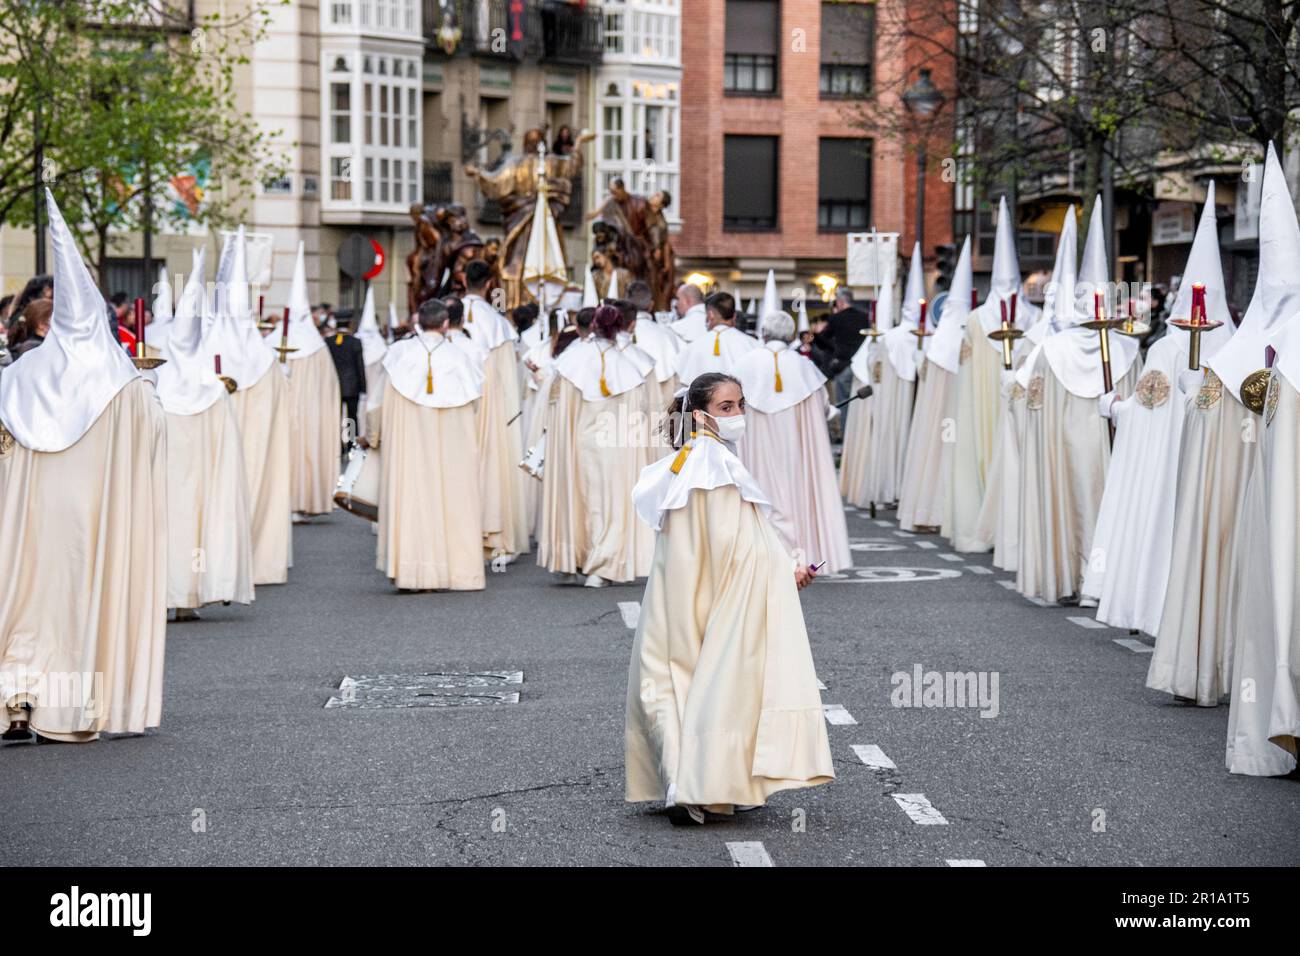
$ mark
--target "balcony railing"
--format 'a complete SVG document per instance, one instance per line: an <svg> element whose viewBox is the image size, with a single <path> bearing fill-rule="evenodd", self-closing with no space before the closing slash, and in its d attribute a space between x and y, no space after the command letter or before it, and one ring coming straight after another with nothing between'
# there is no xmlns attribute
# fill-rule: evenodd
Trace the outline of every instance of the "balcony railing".
<svg viewBox="0 0 1300 956"><path fill-rule="evenodd" d="M598 64L603 57L603 13L597 4L580 5L559 0L430 0L425 0L423 20L426 44L448 56L465 53L517 62L527 58L582 66Z"/></svg>
<svg viewBox="0 0 1300 956"><path fill-rule="evenodd" d="M441 203L449 203L453 201L452 171L452 163L443 161L435 161L423 163L423 200L426 206Z"/></svg>

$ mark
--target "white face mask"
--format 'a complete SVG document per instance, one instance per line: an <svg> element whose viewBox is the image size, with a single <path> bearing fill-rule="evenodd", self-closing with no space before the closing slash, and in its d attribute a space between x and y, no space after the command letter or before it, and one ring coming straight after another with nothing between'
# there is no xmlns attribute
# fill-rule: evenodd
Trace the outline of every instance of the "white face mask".
<svg viewBox="0 0 1300 956"><path fill-rule="evenodd" d="M718 436L725 441L734 443L740 440L746 432L746 417L741 414L736 416L722 417L709 416L714 420Z"/></svg>

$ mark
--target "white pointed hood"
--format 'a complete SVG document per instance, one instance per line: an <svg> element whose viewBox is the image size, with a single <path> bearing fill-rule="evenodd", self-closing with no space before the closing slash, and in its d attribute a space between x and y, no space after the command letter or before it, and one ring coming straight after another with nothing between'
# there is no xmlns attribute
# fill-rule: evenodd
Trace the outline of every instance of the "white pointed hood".
<svg viewBox="0 0 1300 956"><path fill-rule="evenodd" d="M595 284L591 266L587 265L585 269L585 274L583 290L581 308L596 308L600 303L599 298Z"/></svg>
<svg viewBox="0 0 1300 956"><path fill-rule="evenodd" d="M1249 374L1265 367L1265 348L1271 344L1277 352L1279 370L1293 383L1300 374L1300 336L1291 331L1292 319L1300 309L1300 231L1283 171L1271 143L1265 161L1259 215L1259 270L1254 294L1240 325L1230 340L1206 362L1223 382L1226 391L1239 400L1241 384ZM1279 329L1286 330L1269 340Z"/></svg>
<svg viewBox="0 0 1300 956"><path fill-rule="evenodd" d="M114 396L140 374L109 328L106 303L76 249L74 240L51 193L46 190L50 240L54 251L54 298L49 330L41 345L30 351L0 375L0 421L22 447L39 452L61 452L76 443L91 428Z"/></svg>
<svg viewBox="0 0 1300 956"><path fill-rule="evenodd" d="M967 319L971 312L970 304L973 287L973 269L971 259L971 239L968 234L963 243L940 321L926 351L926 357L948 373L956 374L959 369L961 344L963 340Z"/></svg>
<svg viewBox="0 0 1300 956"><path fill-rule="evenodd" d="M207 361L211 362L214 355L221 354L223 373L237 381L239 391L246 391L259 383L278 356L270 344L260 336L251 306L243 225L235 234L228 237L223 249L215 285L215 301L212 315L205 332L203 346Z"/></svg>
<svg viewBox="0 0 1300 956"><path fill-rule="evenodd" d="M1190 317L1193 284L1205 285L1206 312L1208 321L1224 323L1218 328L1200 336L1201 361L1205 363L1229 342L1233 335L1233 327L1226 297L1226 285L1222 270L1215 211L1215 187L1212 180L1208 186L1206 202L1199 221L1187 262L1182 273L1182 280L1170 316L1175 319ZM1171 326L1165 334L1181 338L1183 352L1189 351L1190 333ZM1261 348L1261 369L1263 364Z"/></svg>
<svg viewBox="0 0 1300 956"><path fill-rule="evenodd" d="M389 305L388 320L388 328L392 330L396 329L400 326L396 304L390 301Z"/></svg>
<svg viewBox="0 0 1300 956"><path fill-rule="evenodd" d="M921 299L926 297L920 243L916 243L912 252L904 295L901 308L900 323L914 328L918 325Z"/></svg>
<svg viewBox="0 0 1300 956"><path fill-rule="evenodd" d="M1024 337L1033 344L1033 350L1016 372L1016 379L1022 388L1027 388L1044 339L1074 325L1075 301L1077 281L1077 210L1072 204L1064 220L1059 238L1052 276L1045 291L1044 306L1040 318Z"/></svg>
<svg viewBox="0 0 1300 956"><path fill-rule="evenodd" d="M289 310L289 331L287 345L297 351L288 353L288 361L296 361L310 356L324 347L324 341L312 318L310 301L308 293L305 265L305 242L299 241L288 306ZM270 335L273 345L280 344L282 330L273 330Z"/></svg>
<svg viewBox="0 0 1300 956"><path fill-rule="evenodd" d="M918 328L922 301L926 296L920 244L916 243L913 250L898 324L887 331L881 339L885 354L896 375L904 381L915 381L919 359L924 358L924 344L918 349L918 339L911 331ZM927 326L931 325L927 310Z"/></svg>
<svg viewBox="0 0 1300 956"><path fill-rule="evenodd" d="M865 384L872 384L873 380L870 370L875 344L871 336L863 336L863 341L851 359L852 374ZM891 282L880 287L876 307L876 328L887 329L892 327L895 304L895 291Z"/></svg>
<svg viewBox="0 0 1300 956"><path fill-rule="evenodd" d="M1079 327L1077 323L1091 320L1093 316L1094 291L1107 295L1109 273L1100 195L1095 201L1083 258L1078 277L1073 314L1075 324L1048 337L1039 346L1057 379L1074 396L1087 399L1097 398L1105 391L1101 360L1100 333ZM1117 384L1127 373L1139 354L1136 339L1116 333L1109 333L1112 384ZM1114 307L1112 302L1105 312Z"/></svg>
<svg viewBox="0 0 1300 956"><path fill-rule="evenodd" d="M781 311L781 301L777 289L774 270L769 269L766 277L763 296L759 309L757 329L761 336L764 318L771 313Z"/></svg>
<svg viewBox="0 0 1300 956"><path fill-rule="evenodd" d="M192 254L192 270L181 295L165 355L168 361L157 369L157 391L165 411L169 414L187 416L204 412L226 394L224 383L217 377L213 360L203 347L202 308L204 289L206 250L199 246ZM223 363L223 374L228 374Z"/></svg>
<svg viewBox="0 0 1300 956"><path fill-rule="evenodd" d="M366 293L361 319L356 332L356 336L363 346L363 363L368 366L382 359L387 351L387 344L379 330L376 319L373 287L369 287Z"/></svg>
<svg viewBox="0 0 1300 956"><path fill-rule="evenodd" d="M985 334L1001 327L1002 302L1006 302L1010 313L1012 302L1012 294L1016 296L1013 326L1025 330L1031 328L1038 319L1040 311L1027 301L1021 278L1015 237L1008 205L1005 196L1000 198L996 228L994 252L989 294L977 311ZM1002 343L991 339L986 339L988 345L1001 353Z"/></svg>
<svg viewBox="0 0 1300 956"><path fill-rule="evenodd" d="M620 299L620 292L618 284L618 270L616 267L611 273L606 298L612 300Z"/></svg>
<svg viewBox="0 0 1300 956"><path fill-rule="evenodd" d="M1074 306L1078 274L1077 257L1077 208L1072 203L1062 224L1053 271L1045 292L1043 311L1036 328L1042 328L1044 335L1060 331L1073 323Z"/></svg>
<svg viewBox="0 0 1300 956"><path fill-rule="evenodd" d="M810 329L810 323L807 314L805 298L801 296L798 301L796 334L800 334Z"/></svg>
<svg viewBox="0 0 1300 956"><path fill-rule="evenodd" d="M146 328L146 342L148 346L156 348L161 352L165 352L168 339L173 329L173 291L167 274L167 270L164 266L160 268L159 280L155 288L155 297L152 308L153 319Z"/></svg>

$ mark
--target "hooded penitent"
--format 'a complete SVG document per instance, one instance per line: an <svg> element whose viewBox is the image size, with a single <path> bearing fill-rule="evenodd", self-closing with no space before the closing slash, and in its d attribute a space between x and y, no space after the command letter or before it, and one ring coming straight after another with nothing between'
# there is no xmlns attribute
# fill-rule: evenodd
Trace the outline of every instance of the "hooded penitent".
<svg viewBox="0 0 1300 956"><path fill-rule="evenodd" d="M210 362L213 355L221 354L223 373L237 381L239 391L245 391L256 385L270 368L276 357L275 351L262 339L252 314L244 233L241 225L237 233L227 238L218 268L215 303L204 337L204 350Z"/></svg>
<svg viewBox="0 0 1300 956"><path fill-rule="evenodd" d="M208 410L226 391L225 385L216 374L214 357L203 348L202 321L201 311L204 294L205 251L201 246L192 253L192 271L181 295L165 355L168 361L157 370L157 391L166 413L177 415L193 415ZM230 375L223 363L222 374Z"/></svg>
<svg viewBox="0 0 1300 956"><path fill-rule="evenodd" d="M90 428L116 394L140 374L110 331L105 301L77 251L74 240L52 195L46 190L51 245L54 253L54 297L49 329L43 343L0 375L0 420L22 447L41 452L59 452L76 443Z"/></svg>

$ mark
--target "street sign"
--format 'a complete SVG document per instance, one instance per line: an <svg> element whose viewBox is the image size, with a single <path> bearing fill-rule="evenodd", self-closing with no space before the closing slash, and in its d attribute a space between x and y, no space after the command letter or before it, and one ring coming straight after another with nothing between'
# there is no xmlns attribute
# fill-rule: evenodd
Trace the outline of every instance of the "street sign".
<svg viewBox="0 0 1300 956"><path fill-rule="evenodd" d="M337 256L340 269L348 277L354 279L363 278L375 265L375 248L370 239L359 233L353 233L346 238L340 247Z"/></svg>
<svg viewBox="0 0 1300 956"><path fill-rule="evenodd" d="M374 259L373 266L361 277L367 281L372 280L379 275L382 271L386 262L385 254L381 244L372 239L370 242L373 248Z"/></svg>

